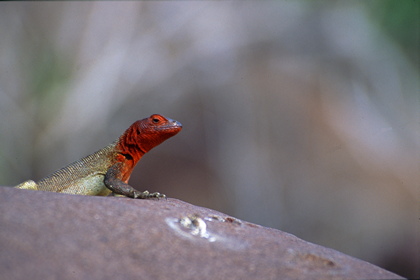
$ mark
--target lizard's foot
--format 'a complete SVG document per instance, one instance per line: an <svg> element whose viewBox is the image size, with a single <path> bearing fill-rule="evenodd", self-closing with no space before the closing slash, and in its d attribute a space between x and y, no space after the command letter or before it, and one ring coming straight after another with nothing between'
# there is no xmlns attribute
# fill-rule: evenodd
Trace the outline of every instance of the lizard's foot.
<svg viewBox="0 0 420 280"><path fill-rule="evenodd" d="M147 190L142 192L137 192L134 194L134 198L142 199L155 198L166 198L166 195L158 192L151 193Z"/></svg>

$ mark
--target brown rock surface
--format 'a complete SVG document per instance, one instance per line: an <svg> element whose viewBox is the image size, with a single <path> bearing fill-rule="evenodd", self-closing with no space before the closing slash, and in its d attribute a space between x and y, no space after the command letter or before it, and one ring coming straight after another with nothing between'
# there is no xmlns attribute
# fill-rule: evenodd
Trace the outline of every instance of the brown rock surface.
<svg viewBox="0 0 420 280"><path fill-rule="evenodd" d="M378 267L327 248L306 242L290 234L242 221L213 210L195 206L175 199L151 200L137 200L114 197L90 197L4 188L0 188L0 279L193 279L397 279L403 278Z"/></svg>

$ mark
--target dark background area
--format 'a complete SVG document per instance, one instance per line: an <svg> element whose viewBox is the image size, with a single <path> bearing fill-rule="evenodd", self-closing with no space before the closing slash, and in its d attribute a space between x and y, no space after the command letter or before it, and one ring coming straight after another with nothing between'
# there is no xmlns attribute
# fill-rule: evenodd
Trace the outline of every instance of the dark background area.
<svg viewBox="0 0 420 280"><path fill-rule="evenodd" d="M419 186L420 178L419 45L420 1L354 1L178 2L86 2L0 3L0 185L15 185L27 179L38 180L65 165L97 150L114 140L134 121L158 112L184 124L183 132L145 155L133 174L129 183L140 190L158 191L194 204L211 208L245 220L285 231L311 242L329 247L378 265L406 277L419 278Z"/></svg>

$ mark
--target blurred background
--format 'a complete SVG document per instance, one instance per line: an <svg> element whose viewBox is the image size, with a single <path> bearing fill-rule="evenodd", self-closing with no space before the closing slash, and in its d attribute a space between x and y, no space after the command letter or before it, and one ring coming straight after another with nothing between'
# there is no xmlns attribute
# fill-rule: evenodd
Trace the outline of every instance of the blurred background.
<svg viewBox="0 0 420 280"><path fill-rule="evenodd" d="M0 185L15 185L29 178L38 180L65 165L97 150L113 141L134 121L158 113L180 121L184 127L182 132L147 154L138 165L129 183L140 190L158 191L196 205L212 208L245 220L291 233L305 240L335 249L410 278L419 278L419 241L420 129L419 52L420 1L379 0L375 1L296 1L196 2L46 2L40 3L2 2L0 9Z"/></svg>

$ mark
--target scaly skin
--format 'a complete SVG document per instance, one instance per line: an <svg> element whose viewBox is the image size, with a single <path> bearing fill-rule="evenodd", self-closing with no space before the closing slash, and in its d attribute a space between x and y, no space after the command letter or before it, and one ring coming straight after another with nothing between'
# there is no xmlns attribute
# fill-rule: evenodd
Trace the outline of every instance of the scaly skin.
<svg viewBox="0 0 420 280"><path fill-rule="evenodd" d="M165 197L165 195L158 193L141 192L128 185L128 181L135 166L143 155L167 139L175 135L182 129L182 125L178 122L165 117L155 114L147 118L137 121L130 126L116 141L100 150L73 163L36 182L29 180L18 185L14 188L57 192L73 194L106 196L113 192L113 193L122 195L133 198L138 198Z"/></svg>

